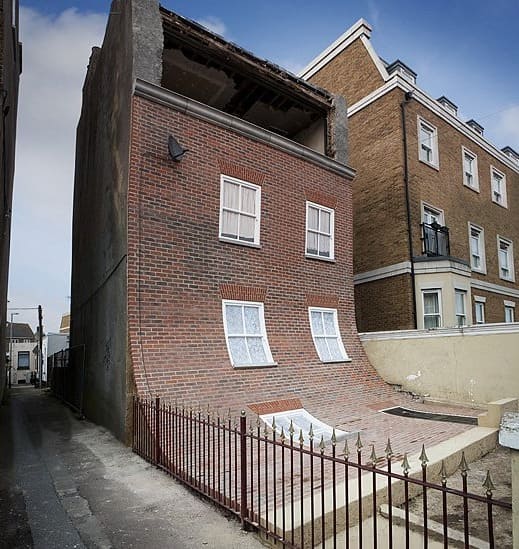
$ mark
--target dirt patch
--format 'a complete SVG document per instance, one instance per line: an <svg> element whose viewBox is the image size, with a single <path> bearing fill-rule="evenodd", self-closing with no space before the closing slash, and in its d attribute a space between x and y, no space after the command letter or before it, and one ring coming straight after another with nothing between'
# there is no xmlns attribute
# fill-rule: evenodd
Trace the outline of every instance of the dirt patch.
<svg viewBox="0 0 519 549"><path fill-rule="evenodd" d="M470 464L467 476L467 484L469 492L485 497L486 491L483 485L489 470L495 489L492 494L493 499L511 503L512 494L511 477L511 458L509 449L499 447L477 461ZM493 505L494 538L496 547L512 547L512 511ZM488 515L487 504L469 501L468 506L469 517L468 522L470 536L478 538L484 541L489 541ZM464 532L464 519L463 498L448 494L447 502L448 527ZM428 519L442 523L443 511L442 492L429 490L427 498ZM459 471L447 479L447 486L462 491L462 477ZM410 512L421 516L423 512L423 505L422 496L418 496L411 501Z"/></svg>

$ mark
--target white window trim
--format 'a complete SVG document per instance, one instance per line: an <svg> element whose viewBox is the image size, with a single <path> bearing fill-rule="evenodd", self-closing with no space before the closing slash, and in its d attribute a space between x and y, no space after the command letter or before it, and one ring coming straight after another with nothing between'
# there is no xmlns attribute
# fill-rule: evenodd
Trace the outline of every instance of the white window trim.
<svg viewBox="0 0 519 549"><path fill-rule="evenodd" d="M223 242L227 242L250 247L260 247L260 241L261 209L261 186L230 176L221 174L220 179L220 198L219 221L219 240ZM246 241L222 235L223 213L223 201L224 195L223 190L225 182L228 182L241 185L253 189L256 193L256 204L257 214L255 218L254 237L253 242Z"/></svg>
<svg viewBox="0 0 519 549"><path fill-rule="evenodd" d="M228 352L231 363L234 368L249 368L262 367L277 366L277 363L273 360L267 335L264 314L264 304L261 302L243 301L235 300L222 300L222 315L224 327L225 338ZM229 338L227 326L226 311L226 305L254 306L259 308L259 315L261 334L263 340L265 353L268 361L266 363L252 364L236 364L233 359L231 349L229 342Z"/></svg>
<svg viewBox="0 0 519 549"><path fill-rule="evenodd" d="M314 344L315 349L318 356L322 363L327 363L346 362L350 362L351 360L349 357L343 344L342 338L338 322L338 318L337 309L320 307L308 307L308 313L311 333ZM337 336L337 343L342 354L343 358L336 360L329 360L325 361L320 358L319 354L318 347L316 343L316 337L313 330L311 314L313 312L329 312L333 313L334 323Z"/></svg>
<svg viewBox="0 0 519 549"><path fill-rule="evenodd" d="M468 222L469 253L469 261L472 271L484 274L487 274L486 262L485 239L484 228L472 222ZM479 232L479 236L481 265L478 269L472 263L472 249L471 245L472 233L472 228Z"/></svg>
<svg viewBox="0 0 519 549"><path fill-rule="evenodd" d="M467 303L467 299L468 291L463 288L455 288L455 312L456 326L459 327L468 326ZM457 309L457 302L456 298L457 294L463 295L463 311L461 315ZM458 316L464 316L464 323L460 325L458 321Z"/></svg>
<svg viewBox="0 0 519 549"><path fill-rule="evenodd" d="M474 296L474 316L475 324L483 324L485 323L486 311L485 312L486 297L476 296ZM478 305L481 306L482 317L481 321L478 322L477 317Z"/></svg>
<svg viewBox="0 0 519 549"><path fill-rule="evenodd" d="M504 300L504 304L505 322L507 322L506 318L506 314L507 310L510 310L512 314L512 318L511 322L515 322L515 313L516 303L512 301L506 300Z"/></svg>
<svg viewBox="0 0 519 549"><path fill-rule="evenodd" d="M478 164L477 155L462 145L462 162L463 180L463 184L470 189L476 192L480 192L479 181L478 168ZM472 186L467 182L465 168L465 155L472 157L473 161L474 168L473 179L474 184Z"/></svg>
<svg viewBox="0 0 519 549"><path fill-rule="evenodd" d="M420 116L418 114L417 121L417 130L418 152L418 157L419 161L434 168L438 170L439 168L438 134L437 127L433 125ZM422 158L421 151L422 153L420 134L421 136L421 128L422 126L426 129L432 133L432 161L430 162Z"/></svg>
<svg viewBox="0 0 519 549"><path fill-rule="evenodd" d="M432 293L434 292L438 294L438 314L440 318L438 328L443 327L443 314L442 293L442 289L435 287L433 288L421 288L422 306L422 324L424 329L432 329L430 328L425 328L425 315L426 317L425 308L425 302L424 298L426 293ZM432 316L431 314L426 316Z"/></svg>
<svg viewBox="0 0 519 549"><path fill-rule="evenodd" d="M421 211L422 223L425 223L425 209L429 209L430 210L438 213L438 216L440 220L440 225L445 226L445 219L444 210L432 205L432 204L422 201L421 204Z"/></svg>
<svg viewBox="0 0 519 549"><path fill-rule="evenodd" d="M326 261L334 261L335 259L334 247L335 239L335 210L314 202L306 201L306 209L305 232L305 256L311 258ZM308 236L309 228L308 230L309 207L313 207L326 212L330 213L330 256L326 257L316 254L308 253Z"/></svg>
<svg viewBox="0 0 519 549"><path fill-rule="evenodd" d="M506 281L515 282L515 272L514 255L513 242L509 239L503 236L497 235L497 253L499 278ZM500 252L500 246L501 242L505 243L508 247L508 251L510 267L509 266L510 273L510 277L503 277L501 273Z"/></svg>
<svg viewBox="0 0 519 549"><path fill-rule="evenodd" d="M491 198L492 202L496 204L501 207L508 208L507 201L507 193L506 174L505 174L493 166L491 164L490 169L490 182ZM502 202L499 202L494 199L494 191L493 182L494 178L493 177L494 173L498 175L498 176L502 178Z"/></svg>

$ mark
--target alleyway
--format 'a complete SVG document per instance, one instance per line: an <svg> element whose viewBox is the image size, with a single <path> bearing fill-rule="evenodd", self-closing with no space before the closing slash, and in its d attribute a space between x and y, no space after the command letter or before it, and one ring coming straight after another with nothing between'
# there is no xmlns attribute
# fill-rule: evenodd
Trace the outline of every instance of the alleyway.
<svg viewBox="0 0 519 549"><path fill-rule="evenodd" d="M38 549L99 548L254 548L263 546L254 536L241 531L238 523L226 517L177 483L142 460L116 440L105 429L78 419L47 392L28 387L12 389L9 403L0 408L0 548L34 548Z"/></svg>

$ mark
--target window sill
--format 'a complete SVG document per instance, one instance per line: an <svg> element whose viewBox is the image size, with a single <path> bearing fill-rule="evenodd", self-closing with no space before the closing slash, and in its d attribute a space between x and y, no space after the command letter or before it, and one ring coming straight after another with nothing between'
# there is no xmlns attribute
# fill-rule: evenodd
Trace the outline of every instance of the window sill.
<svg viewBox="0 0 519 549"><path fill-rule="evenodd" d="M494 200L492 200L492 203L505 209L509 209L508 208L507 204L505 204L498 202Z"/></svg>
<svg viewBox="0 0 519 549"><path fill-rule="evenodd" d="M472 267L471 266L471 271L475 273L483 275L487 275L487 272L485 268L485 270L479 269Z"/></svg>
<svg viewBox="0 0 519 549"><path fill-rule="evenodd" d="M350 358L344 358L346 359L332 360L325 360L327 361L322 360L320 361L326 364L330 364L348 362L352 362L352 359Z"/></svg>
<svg viewBox="0 0 519 549"><path fill-rule="evenodd" d="M434 164L422 159L419 159L419 163L420 162L425 165L436 170L437 171L439 171L439 164Z"/></svg>
<svg viewBox="0 0 519 549"><path fill-rule="evenodd" d="M278 363L274 362L274 363L259 364L253 365L233 365L233 368L238 370L257 369L269 368L273 368L278 366Z"/></svg>
<svg viewBox="0 0 519 549"><path fill-rule="evenodd" d="M513 278L506 278L499 276L500 280L502 280L506 282L513 283L515 283L515 279Z"/></svg>
<svg viewBox="0 0 519 549"><path fill-rule="evenodd" d="M463 183L464 186L472 191L478 193L479 195L480 191L479 185L477 186L472 186L466 183Z"/></svg>
<svg viewBox="0 0 519 549"><path fill-rule="evenodd" d="M259 249L261 248L261 244L254 243L243 241L227 238L223 237L219 237L219 241L225 243L233 244L235 245L253 248Z"/></svg>
<svg viewBox="0 0 519 549"><path fill-rule="evenodd" d="M330 263L336 263L336 262L335 258L328 258L305 253L305 258L315 260L322 261Z"/></svg>

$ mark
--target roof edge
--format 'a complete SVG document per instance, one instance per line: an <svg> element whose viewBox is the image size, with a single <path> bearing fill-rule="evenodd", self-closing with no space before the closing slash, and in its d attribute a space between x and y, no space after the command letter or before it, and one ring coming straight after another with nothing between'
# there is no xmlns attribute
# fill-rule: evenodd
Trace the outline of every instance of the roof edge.
<svg viewBox="0 0 519 549"><path fill-rule="evenodd" d="M331 44L319 54L303 69L296 75L305 79L309 78L329 62L353 42L358 38L364 36L369 39L371 35L372 30L371 26L365 19L361 18L349 28Z"/></svg>

